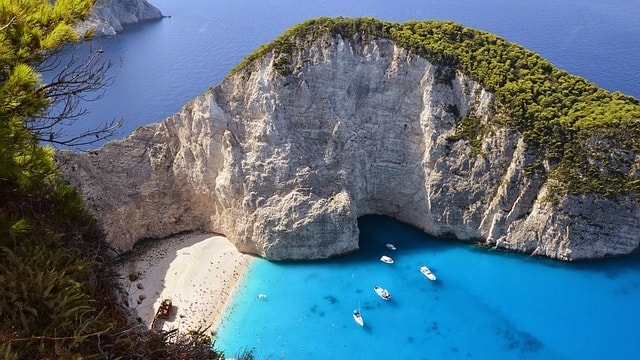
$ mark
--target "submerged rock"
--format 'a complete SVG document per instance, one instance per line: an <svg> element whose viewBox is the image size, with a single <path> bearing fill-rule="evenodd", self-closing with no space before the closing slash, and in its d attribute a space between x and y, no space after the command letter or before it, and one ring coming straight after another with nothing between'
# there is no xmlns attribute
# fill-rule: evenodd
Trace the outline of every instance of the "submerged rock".
<svg viewBox="0 0 640 360"><path fill-rule="evenodd" d="M501 106L496 96L462 71L427 61L386 38L318 32L286 60L289 71L282 72L282 53L270 50L184 106L180 112L156 124L141 127L125 139L105 144L102 148L86 153L60 153L63 176L77 188L104 228L111 243L120 250L129 250L139 238L160 238L184 231L196 230L223 233L240 251L275 260L325 258L358 250L358 217L368 214L387 215L437 236L447 236L512 250L566 260L588 259L634 252L640 241L640 209L634 197L622 196L614 201L598 195L559 194L550 202L551 180L528 170L540 157L527 145L519 131L496 125ZM479 148L455 137L457 121L472 116L488 128L479 137Z"/></svg>

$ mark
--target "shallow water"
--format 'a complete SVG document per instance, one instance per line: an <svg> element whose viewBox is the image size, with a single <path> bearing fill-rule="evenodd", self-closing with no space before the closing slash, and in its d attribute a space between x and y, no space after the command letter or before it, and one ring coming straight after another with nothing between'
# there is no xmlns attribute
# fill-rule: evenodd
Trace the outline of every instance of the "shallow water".
<svg viewBox="0 0 640 360"><path fill-rule="evenodd" d="M219 330L215 346L230 355L243 350L255 348L256 359L409 359L601 359L606 358L625 359L634 357L636 336L640 330L640 313L634 310L640 306L640 258L632 257L602 262L570 264L471 246L448 240L436 239L388 218L373 216L361 219L360 252L330 261L304 263L274 263L258 259L252 266ZM374 285L380 285L391 291L392 299L386 303L373 292ZM435 281L428 281L419 271L420 265L427 265L439 278ZM360 329L350 314L360 308L365 321L365 327ZM392 256L395 264L386 264L378 260L383 255ZM386 242L396 244L397 251L387 250ZM267 294L266 300L257 298L260 293Z"/></svg>

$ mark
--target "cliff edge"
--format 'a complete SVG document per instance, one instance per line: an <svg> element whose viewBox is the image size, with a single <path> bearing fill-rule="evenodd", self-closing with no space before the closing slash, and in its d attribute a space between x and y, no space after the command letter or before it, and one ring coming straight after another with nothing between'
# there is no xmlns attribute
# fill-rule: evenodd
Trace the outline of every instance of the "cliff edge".
<svg viewBox="0 0 640 360"><path fill-rule="evenodd" d="M398 25L367 20L376 31L354 31L351 20L321 20L333 24L327 29L312 22L301 25L253 55L221 83L185 105L181 111L159 123L141 127L125 139L105 144L102 148L86 153L59 153L63 176L77 188L104 228L111 243L120 250L130 249L139 238L160 238L184 231L196 230L223 233L240 251L275 260L325 258L358 250L358 217L368 214L387 215L437 236L445 236L521 252L566 260L602 258L636 251L640 241L640 209L635 192L622 190L614 194L574 186L570 176L560 172L568 161L527 129L512 125L515 118L526 118L526 113L505 105L510 100L498 86L492 92L475 71L463 71L464 63L440 50L418 55L391 35ZM625 159L623 184L639 181L636 147L614 153ZM602 135L580 139L575 146L616 142L598 131ZM561 148L570 149L573 143L567 140ZM626 98L634 109L637 100Z"/></svg>
<svg viewBox="0 0 640 360"><path fill-rule="evenodd" d="M86 20L76 27L79 33L85 33L90 29L94 29L94 36L111 36L115 35L123 30L123 26L129 25L144 21L159 19L163 17L161 11L145 0L98 0L92 9L89 16Z"/></svg>

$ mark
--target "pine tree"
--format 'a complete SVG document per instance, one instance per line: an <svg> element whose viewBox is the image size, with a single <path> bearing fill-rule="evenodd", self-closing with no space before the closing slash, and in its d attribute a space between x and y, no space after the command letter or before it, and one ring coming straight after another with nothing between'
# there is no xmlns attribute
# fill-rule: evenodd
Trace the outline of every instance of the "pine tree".
<svg viewBox="0 0 640 360"><path fill-rule="evenodd" d="M43 90L42 79L35 66L52 54L61 50L65 43L80 40L71 24L85 18L94 1L60 0L53 4L46 0L0 0L0 254L0 313L2 320L0 330L1 356L25 358L50 357L64 357L73 352L88 334L105 330L109 326L100 318L86 280L95 276L90 262L79 249L65 246L75 226L85 220L90 222L76 196L69 196L68 188L58 179L51 149L40 146L36 135L27 126L29 121L45 113L50 103L47 93ZM67 228L61 224L61 209L66 209L66 203L73 205L73 216L78 222ZM74 235L84 236L81 231Z"/></svg>
<svg viewBox="0 0 640 360"><path fill-rule="evenodd" d="M0 118L3 126L15 128L19 122L38 140L55 144L74 146L89 144L113 134L121 125L121 120L114 120L72 138L60 137L58 125L64 121L77 120L86 112L79 107L79 95L93 93L95 97L99 97L104 86L108 85L113 78L110 74L111 62L100 55L98 50L91 51L85 58L72 56L62 59L59 53L74 43L91 37L91 32L80 35L74 30L73 25L87 17L96 0L58 0L53 2L46 0L0 0ZM43 71L52 72L53 76L49 83L44 83L41 75ZM12 136L5 133L1 140L6 140L6 136Z"/></svg>
<svg viewBox="0 0 640 360"><path fill-rule="evenodd" d="M77 193L59 178L51 149L40 145L42 140L66 143L53 137L42 138L59 121L83 114L72 111L79 92L92 90L104 84L105 66L91 62L78 66L62 66L73 74L73 81L64 71L49 84L43 83L40 71L56 63L55 59L68 43L83 40L73 29L73 24L85 18L96 0L0 0L0 359L77 359L112 358L214 359L220 357L211 349L210 338L199 334L180 336L176 342L168 343L164 335L150 332L130 322L114 294L117 290L114 274L110 267L110 254L95 220L89 215ZM107 126L78 138L108 134L112 127ZM50 116L51 105L61 103L64 110Z"/></svg>

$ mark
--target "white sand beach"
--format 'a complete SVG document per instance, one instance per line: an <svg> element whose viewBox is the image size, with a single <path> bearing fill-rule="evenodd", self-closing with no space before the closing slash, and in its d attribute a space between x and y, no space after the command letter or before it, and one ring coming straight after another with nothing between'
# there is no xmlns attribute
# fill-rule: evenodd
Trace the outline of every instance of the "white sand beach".
<svg viewBox="0 0 640 360"><path fill-rule="evenodd" d="M210 326L208 334L216 330L225 311L229 300L251 261L252 256L239 253L236 249L224 236L213 234L188 234L151 242L121 266L120 272L123 278L124 286L129 295L129 305L136 310L143 323L150 327L166 330L178 329L182 332ZM171 299L173 305L168 319L156 321L153 325L155 314L163 299Z"/></svg>

